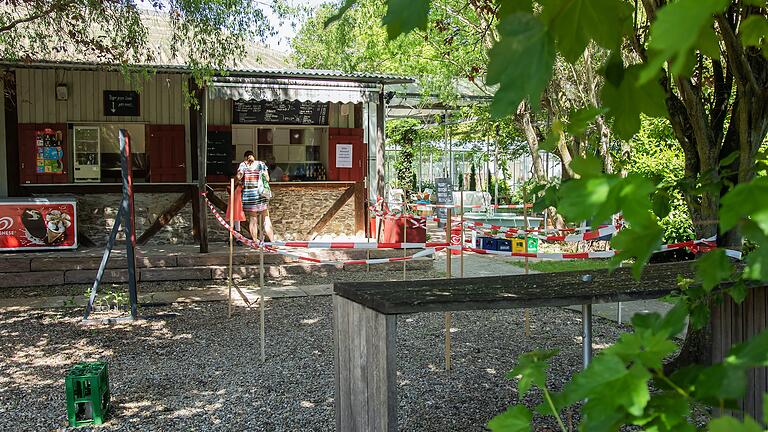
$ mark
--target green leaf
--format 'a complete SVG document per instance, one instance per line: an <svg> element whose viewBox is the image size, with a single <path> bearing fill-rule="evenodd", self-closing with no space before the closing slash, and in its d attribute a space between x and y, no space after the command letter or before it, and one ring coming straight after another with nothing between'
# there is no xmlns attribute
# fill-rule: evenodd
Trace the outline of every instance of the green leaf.
<svg viewBox="0 0 768 432"><path fill-rule="evenodd" d="M732 286L728 288L728 293L737 304L741 304L748 295L748 288L743 280L739 280Z"/></svg>
<svg viewBox="0 0 768 432"><path fill-rule="evenodd" d="M625 260L634 259L632 266L632 273L635 278L639 279L643 268L650 258L651 254L660 246L664 231L656 222L655 226L650 226L640 229L633 227L621 230L612 240L612 246L621 251L611 260L617 263L621 262Z"/></svg>
<svg viewBox="0 0 768 432"><path fill-rule="evenodd" d="M401 34L405 34L417 28L425 29L427 25L430 6L430 0L387 0L387 12L381 22L386 25L388 37L394 39Z"/></svg>
<svg viewBox="0 0 768 432"><path fill-rule="evenodd" d="M746 415L743 422L731 416L722 416L711 421L708 425L708 432L763 432L763 428L750 417Z"/></svg>
<svg viewBox="0 0 768 432"><path fill-rule="evenodd" d="M623 361L618 356L607 354L602 354L595 357L588 368L576 374L566 386L565 390L562 395L567 404L574 403L599 393L600 388L621 379L628 373Z"/></svg>
<svg viewBox="0 0 768 432"><path fill-rule="evenodd" d="M658 218L662 219L669 215L671 208L671 199L669 195L668 191L661 189L654 194L653 199L653 210Z"/></svg>
<svg viewBox="0 0 768 432"><path fill-rule="evenodd" d="M701 256L695 264L696 274L696 278L701 284L705 291L709 292L723 281L729 279L733 272L733 266L730 262L723 249L715 249Z"/></svg>
<svg viewBox="0 0 768 432"><path fill-rule="evenodd" d="M561 135L563 131L563 126L560 120L555 120L552 125L548 134L545 140L539 144L539 148L544 151L553 152L556 150L561 138Z"/></svg>
<svg viewBox="0 0 768 432"><path fill-rule="evenodd" d="M532 413L523 405L510 406L504 413L498 415L488 422L487 426L491 431L498 432L516 432L531 431L531 424L533 417Z"/></svg>
<svg viewBox="0 0 768 432"><path fill-rule="evenodd" d="M533 384L543 389L546 388L546 370L549 366L547 360L557 354L558 350L549 350L547 351L537 351L525 353L519 357L517 366L507 374L507 378L512 379L520 375L518 386L518 392L521 398L530 389Z"/></svg>
<svg viewBox="0 0 768 432"><path fill-rule="evenodd" d="M501 19L514 13L521 12L526 12L530 13L532 10L532 0L501 0L500 2L499 9L497 15L498 18Z"/></svg>
<svg viewBox="0 0 768 432"><path fill-rule="evenodd" d="M589 124L599 115L604 114L608 110L605 108L598 108L593 106L589 106L570 112L568 118L568 124L566 129L570 134L579 136L584 134Z"/></svg>
<svg viewBox="0 0 768 432"><path fill-rule="evenodd" d="M690 414L690 408L687 400L683 398L676 392L669 391L669 392L654 393L648 403L644 414L633 419L632 424L642 426L645 431L655 431L696 432L695 427L687 423L687 418Z"/></svg>
<svg viewBox="0 0 768 432"><path fill-rule="evenodd" d="M574 157L571 163L571 169L583 179L599 177L603 174L603 164L601 160L596 157L591 155L588 155L584 157Z"/></svg>
<svg viewBox="0 0 768 432"><path fill-rule="evenodd" d="M722 364L717 364L702 370L695 384L697 398L711 403L715 403L721 400L735 400L743 397L746 391L747 381L746 373L743 369L736 367L732 367Z"/></svg>
<svg viewBox="0 0 768 432"><path fill-rule="evenodd" d="M762 331L758 334L745 342L733 346L723 363L729 366L736 366L742 368L764 367L768 365L768 329Z"/></svg>
<svg viewBox="0 0 768 432"><path fill-rule="evenodd" d="M721 199L720 220L720 228L722 232L728 231L735 226L744 218L751 217L752 221L756 223L764 233L768 234L768 199L764 199L768 196L768 177L757 177L748 183L740 183L730 191ZM755 199L761 197L763 199Z"/></svg>
<svg viewBox="0 0 768 432"><path fill-rule="evenodd" d="M624 65L620 50L614 50L605 62L603 74L607 82L615 87L619 87L624 77Z"/></svg>
<svg viewBox="0 0 768 432"><path fill-rule="evenodd" d="M336 13L329 17L324 23L324 28L328 27L336 21L340 19L346 12L356 4L358 0L346 0L339 8Z"/></svg>
<svg viewBox="0 0 768 432"><path fill-rule="evenodd" d="M595 178L570 180L563 183L558 192L558 210L570 220L583 220L590 219L600 207L604 206L609 196L611 189L611 185L615 182L606 176Z"/></svg>
<svg viewBox="0 0 768 432"><path fill-rule="evenodd" d="M726 167L730 165L739 158L740 154L740 152L739 151L735 151L723 158L719 161L719 166L722 167Z"/></svg>
<svg viewBox="0 0 768 432"><path fill-rule="evenodd" d="M555 55L554 43L546 28L542 22L530 14L515 13L504 18L497 27L500 39L489 52L489 61L486 81L488 85L499 84L491 106L492 114L498 118L515 112L522 101L528 99L534 110L538 108L541 94L551 78Z"/></svg>
<svg viewBox="0 0 768 432"><path fill-rule="evenodd" d="M768 393L764 393L763 398L763 423L768 425Z"/></svg>
<svg viewBox="0 0 768 432"><path fill-rule="evenodd" d="M618 86L606 82L601 92L601 98L604 104L609 110L608 115L614 119L614 129L618 136L624 139L630 139L640 129L640 113L653 117L666 117L665 93L660 84L654 80L640 84L638 80L640 66L634 65L624 70L621 82Z"/></svg>
<svg viewBox="0 0 768 432"><path fill-rule="evenodd" d="M547 23L550 30L556 39L560 53L571 63L575 63L581 56L588 43L593 40L599 45L607 49L613 49L618 47L623 36L628 33L631 28L632 9L628 3L620 0L542 0L542 19Z"/></svg>
<svg viewBox="0 0 768 432"><path fill-rule="evenodd" d="M660 369L665 358L677 349L676 344L670 340L664 335L655 333L648 331L637 331L622 335L620 339L617 343L606 349L605 353L608 353L619 356L623 361L628 362L638 363L649 369Z"/></svg>
<svg viewBox="0 0 768 432"><path fill-rule="evenodd" d="M658 11L657 18L651 26L649 48L649 59L640 76L640 81L645 83L654 79L666 61L670 61L670 71L676 75L684 73L689 65L694 51L703 39L709 39L701 34L712 28L714 20L713 15L722 12L731 0L681 0L676 2L669 3Z"/></svg>
<svg viewBox="0 0 768 432"><path fill-rule="evenodd" d="M768 37L768 18L762 15L750 15L739 25L739 31L742 42L745 46L761 46L764 38Z"/></svg>

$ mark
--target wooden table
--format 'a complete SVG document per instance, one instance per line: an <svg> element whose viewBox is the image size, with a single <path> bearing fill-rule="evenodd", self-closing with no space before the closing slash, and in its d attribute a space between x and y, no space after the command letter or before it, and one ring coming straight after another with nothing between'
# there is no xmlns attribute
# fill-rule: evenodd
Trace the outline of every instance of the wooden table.
<svg viewBox="0 0 768 432"><path fill-rule="evenodd" d="M633 279L628 268L622 268L610 273L605 270L457 279L440 279L394 282L362 282L335 283L333 300L334 318L336 430L341 431L397 431L396 351L397 315L425 312L440 312L582 305L583 349L584 366L588 365L592 352L592 304L659 298L677 289L677 276L693 277L693 269L689 263L647 265L640 281Z"/></svg>

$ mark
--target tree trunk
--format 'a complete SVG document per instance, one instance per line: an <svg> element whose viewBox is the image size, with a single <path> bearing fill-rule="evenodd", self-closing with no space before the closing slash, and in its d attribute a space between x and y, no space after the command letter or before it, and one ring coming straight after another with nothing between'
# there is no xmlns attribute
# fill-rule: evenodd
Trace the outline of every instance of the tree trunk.
<svg viewBox="0 0 768 432"><path fill-rule="evenodd" d="M542 182L546 181L546 176L545 172L539 151L539 137L532 123L530 107L527 102L522 102L518 108L516 118L518 125L523 131L525 135L532 160L533 173L538 182Z"/></svg>

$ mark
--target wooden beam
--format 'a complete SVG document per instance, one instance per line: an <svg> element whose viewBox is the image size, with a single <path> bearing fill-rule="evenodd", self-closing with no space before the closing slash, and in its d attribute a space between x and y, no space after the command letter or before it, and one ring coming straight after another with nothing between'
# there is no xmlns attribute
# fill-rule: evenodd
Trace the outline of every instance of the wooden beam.
<svg viewBox="0 0 768 432"><path fill-rule="evenodd" d="M78 229L77 233L79 246L88 247L92 247L96 246L96 243L82 231Z"/></svg>
<svg viewBox="0 0 768 432"><path fill-rule="evenodd" d="M200 200L197 196L197 188L193 192L195 198L191 199L192 213L192 224L193 236L194 240L199 241L200 239L200 227L199 223L200 221L201 205Z"/></svg>
<svg viewBox="0 0 768 432"><path fill-rule="evenodd" d="M365 202L366 196L366 192L364 182L359 182L355 184L354 199L355 225L355 231L356 235L363 235L366 231L366 218L367 210Z"/></svg>
<svg viewBox="0 0 768 432"><path fill-rule="evenodd" d="M137 240L137 244L144 245L176 216L186 205L192 198L190 193L184 193L171 204Z"/></svg>
<svg viewBox="0 0 768 432"><path fill-rule="evenodd" d="M213 189L207 184L208 189L206 195L210 202L216 207L223 212L227 212L228 205L225 201L216 195Z"/></svg>
<svg viewBox="0 0 768 432"><path fill-rule="evenodd" d="M197 128L198 157L197 161L198 171L198 195L195 200L199 201L198 224L198 233L200 249L200 253L208 253L207 216L205 197L201 194L207 192L206 183L207 143L207 116L208 90L206 86L202 86L199 96L199 108Z"/></svg>
<svg viewBox="0 0 768 432"><path fill-rule="evenodd" d="M355 184L344 191L344 192L333 204L318 221L309 233L309 239L313 240L318 234L330 221L354 194L356 189Z"/></svg>

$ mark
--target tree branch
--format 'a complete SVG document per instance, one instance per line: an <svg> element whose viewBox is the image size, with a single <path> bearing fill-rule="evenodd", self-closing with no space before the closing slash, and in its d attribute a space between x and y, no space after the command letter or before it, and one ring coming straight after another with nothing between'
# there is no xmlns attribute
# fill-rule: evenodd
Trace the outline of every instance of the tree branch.
<svg viewBox="0 0 768 432"><path fill-rule="evenodd" d="M758 93L761 91L748 60L744 49L733 30L730 23L725 18L722 14L718 14L715 18L721 33L725 47L726 54L732 67L738 85L748 84L753 92Z"/></svg>
<svg viewBox="0 0 768 432"><path fill-rule="evenodd" d="M25 17L14 20L5 25L0 27L0 33L5 32L12 30L19 25L36 20L51 14L55 12L60 11L71 5L72 5L73 1L67 1L65 2L57 2L53 3L50 7L39 12L29 15Z"/></svg>

